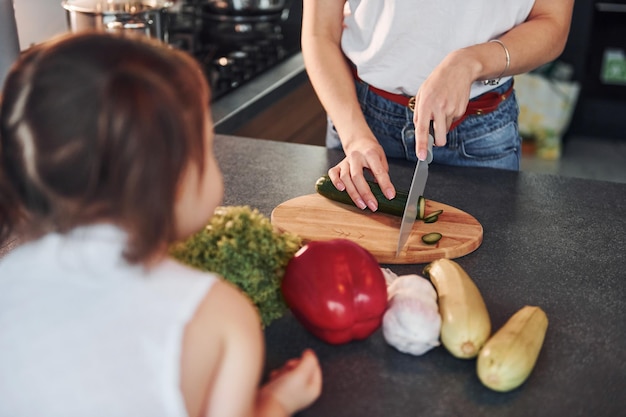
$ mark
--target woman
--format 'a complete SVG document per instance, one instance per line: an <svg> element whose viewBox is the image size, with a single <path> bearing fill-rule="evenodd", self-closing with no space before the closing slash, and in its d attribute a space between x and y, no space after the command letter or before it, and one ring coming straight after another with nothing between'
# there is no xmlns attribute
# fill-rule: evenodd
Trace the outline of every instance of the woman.
<svg viewBox="0 0 626 417"><path fill-rule="evenodd" d="M330 178L339 190L346 190L358 207L375 211L378 205L365 180L363 169L369 169L389 200L396 195L388 174L387 157L399 157L411 160L425 160L429 129L433 125L435 141L434 161L443 164L518 169L521 143L517 128L518 110L512 86L512 75L529 71L558 57L566 44L574 0L513 0L505 2L482 0L461 1L359 0L303 0L302 48L308 75L329 117L328 147L342 147L347 157L329 171Z"/></svg>

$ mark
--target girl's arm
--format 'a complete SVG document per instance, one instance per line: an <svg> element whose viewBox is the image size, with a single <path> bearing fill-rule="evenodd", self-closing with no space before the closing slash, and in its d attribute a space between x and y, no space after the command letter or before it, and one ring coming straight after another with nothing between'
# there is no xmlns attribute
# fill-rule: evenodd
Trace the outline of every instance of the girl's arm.
<svg viewBox="0 0 626 417"><path fill-rule="evenodd" d="M288 416L311 404L319 396L321 389L321 373L317 359L312 352L306 353L301 361L297 360L287 364L262 390L259 385L265 356L262 330L259 317L255 308L246 296L228 282L219 282L214 285L198 308L194 317L187 327L184 336L181 372L181 386L190 416L209 416L231 417L254 416Z"/></svg>

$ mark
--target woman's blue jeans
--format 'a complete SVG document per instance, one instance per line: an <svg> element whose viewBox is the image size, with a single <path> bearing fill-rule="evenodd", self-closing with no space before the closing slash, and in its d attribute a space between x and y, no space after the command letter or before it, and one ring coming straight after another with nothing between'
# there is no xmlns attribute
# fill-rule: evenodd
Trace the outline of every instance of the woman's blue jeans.
<svg viewBox="0 0 626 417"><path fill-rule="evenodd" d="M521 140L518 129L519 110L514 92L491 113L480 115L470 115L447 134L447 144L443 147L433 147L433 162L448 165L497 168L512 170L520 170ZM409 108L383 98L372 92L364 82L355 81L359 101L368 125L383 148L388 158L399 158L416 161L413 113ZM326 141L327 148L341 148L339 137L329 118ZM502 93L510 87L513 80L511 79L491 91Z"/></svg>

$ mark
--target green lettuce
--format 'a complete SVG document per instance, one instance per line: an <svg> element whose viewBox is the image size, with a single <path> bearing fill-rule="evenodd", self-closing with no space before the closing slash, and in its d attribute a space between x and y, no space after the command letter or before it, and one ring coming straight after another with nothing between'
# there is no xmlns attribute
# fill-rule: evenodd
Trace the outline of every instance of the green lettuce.
<svg viewBox="0 0 626 417"><path fill-rule="evenodd" d="M283 315L287 308L280 289L286 265L302 245L302 240L296 235L275 230L269 219L258 211L247 206L223 206L218 208L206 227L184 241L173 244L170 249L171 255L183 263L201 270L216 273L237 286L251 299L259 312L264 327Z"/></svg>

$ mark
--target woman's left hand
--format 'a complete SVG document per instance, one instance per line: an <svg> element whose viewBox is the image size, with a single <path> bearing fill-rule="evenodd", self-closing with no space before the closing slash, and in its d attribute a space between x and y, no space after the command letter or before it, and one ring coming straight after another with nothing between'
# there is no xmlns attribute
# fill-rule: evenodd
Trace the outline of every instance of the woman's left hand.
<svg viewBox="0 0 626 417"><path fill-rule="evenodd" d="M416 145L416 152L419 160L426 159L429 128L432 119L434 131L435 146L444 146L446 142L446 136L449 128L454 121L462 117L466 110L469 99L471 85L474 80L468 67L469 60L464 60L464 50L459 50L451 53L437 66L421 86L415 98L415 106L413 120L415 125Z"/></svg>

